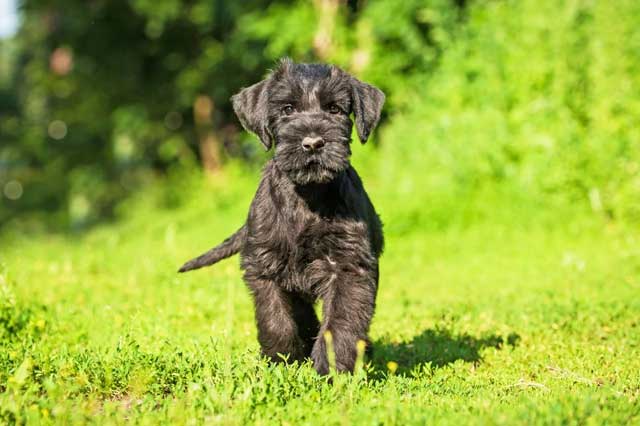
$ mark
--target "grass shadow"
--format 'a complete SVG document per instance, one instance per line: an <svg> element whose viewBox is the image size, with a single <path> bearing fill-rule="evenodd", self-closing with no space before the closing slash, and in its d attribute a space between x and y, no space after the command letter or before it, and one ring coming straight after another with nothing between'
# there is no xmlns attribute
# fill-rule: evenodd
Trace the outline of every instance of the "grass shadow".
<svg viewBox="0 0 640 426"><path fill-rule="evenodd" d="M478 363L482 361L481 350L491 347L501 349L505 346L517 347L521 337L515 333L504 336L493 334L475 337L466 333L454 334L449 330L441 328L436 328L425 330L407 342L395 343L382 339L373 343L373 352L370 358L374 371L383 372L388 371L388 362L397 362L396 374L404 375L411 372L415 368L421 365L430 364L432 368L440 368L459 360L472 363Z"/></svg>

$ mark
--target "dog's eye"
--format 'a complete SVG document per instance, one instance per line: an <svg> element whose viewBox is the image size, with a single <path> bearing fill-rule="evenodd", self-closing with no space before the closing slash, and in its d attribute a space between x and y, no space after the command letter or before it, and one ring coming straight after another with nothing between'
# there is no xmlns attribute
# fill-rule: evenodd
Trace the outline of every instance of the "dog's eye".
<svg viewBox="0 0 640 426"><path fill-rule="evenodd" d="M334 103L333 103L328 106L328 111L332 114L339 114L341 111L340 107Z"/></svg>
<svg viewBox="0 0 640 426"><path fill-rule="evenodd" d="M292 105L288 104L282 108L282 113L285 115L290 115L294 112L294 108Z"/></svg>

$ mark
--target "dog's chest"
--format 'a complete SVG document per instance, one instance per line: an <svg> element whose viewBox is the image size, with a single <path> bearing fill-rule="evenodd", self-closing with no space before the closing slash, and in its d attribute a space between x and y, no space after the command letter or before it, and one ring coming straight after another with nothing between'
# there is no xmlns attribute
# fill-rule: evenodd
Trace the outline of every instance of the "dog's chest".
<svg viewBox="0 0 640 426"><path fill-rule="evenodd" d="M315 216L310 216L286 221L275 228L281 231L273 236L279 244L269 244L265 249L265 266L272 272L274 280L288 290L299 291L310 294L319 294L322 288L340 276L345 271L358 267L359 259L371 257L367 240L366 224L351 219L337 218L328 219Z"/></svg>
<svg viewBox="0 0 640 426"><path fill-rule="evenodd" d="M241 254L246 277L262 280L271 280L286 289L321 297L322 289L332 282L349 282L349 274L359 275L374 267L379 251L372 236L377 233L376 222L367 221L366 198L356 178L345 177L331 185L303 190L294 187L287 180L272 176L274 168L267 170L267 177L262 181L251 208L247 224L248 228L247 241Z"/></svg>

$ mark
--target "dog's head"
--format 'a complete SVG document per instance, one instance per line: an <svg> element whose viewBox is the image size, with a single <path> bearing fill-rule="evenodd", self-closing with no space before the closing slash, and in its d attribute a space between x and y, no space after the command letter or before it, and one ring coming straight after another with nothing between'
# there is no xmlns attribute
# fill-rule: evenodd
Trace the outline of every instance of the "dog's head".
<svg viewBox="0 0 640 426"><path fill-rule="evenodd" d="M278 167L296 184L321 183L329 182L349 166L352 121L349 115L353 114L360 142L365 143L378 122L385 97L382 91L357 79L335 66L320 64L296 64L286 59L281 61L277 69L264 80L245 89L232 97L233 108L245 129L256 134L267 150L275 145L274 159Z"/></svg>

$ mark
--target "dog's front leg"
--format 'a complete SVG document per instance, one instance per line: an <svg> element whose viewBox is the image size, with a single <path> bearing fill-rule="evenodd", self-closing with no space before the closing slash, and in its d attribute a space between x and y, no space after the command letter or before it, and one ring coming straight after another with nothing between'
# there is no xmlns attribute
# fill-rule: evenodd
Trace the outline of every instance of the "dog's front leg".
<svg viewBox="0 0 640 426"><path fill-rule="evenodd" d="M302 361L310 353L309 333L316 333L318 328L318 321L315 316L312 306L306 303L297 296L282 289L272 281L266 280L250 280L249 286L253 294L255 306L255 314L258 331L258 338L263 355L276 362L283 361L282 355L290 362L295 360Z"/></svg>
<svg viewBox="0 0 640 426"><path fill-rule="evenodd" d="M353 372L357 356L357 346L359 339L368 342L367 335L375 307L376 287L375 273L360 275L350 274L344 276L342 280L338 276L329 287L323 299L323 323L313 348L311 356L316 370L319 374L326 375L329 371L329 365L327 353L326 333L330 332L333 349L335 353L336 370L340 372Z"/></svg>

